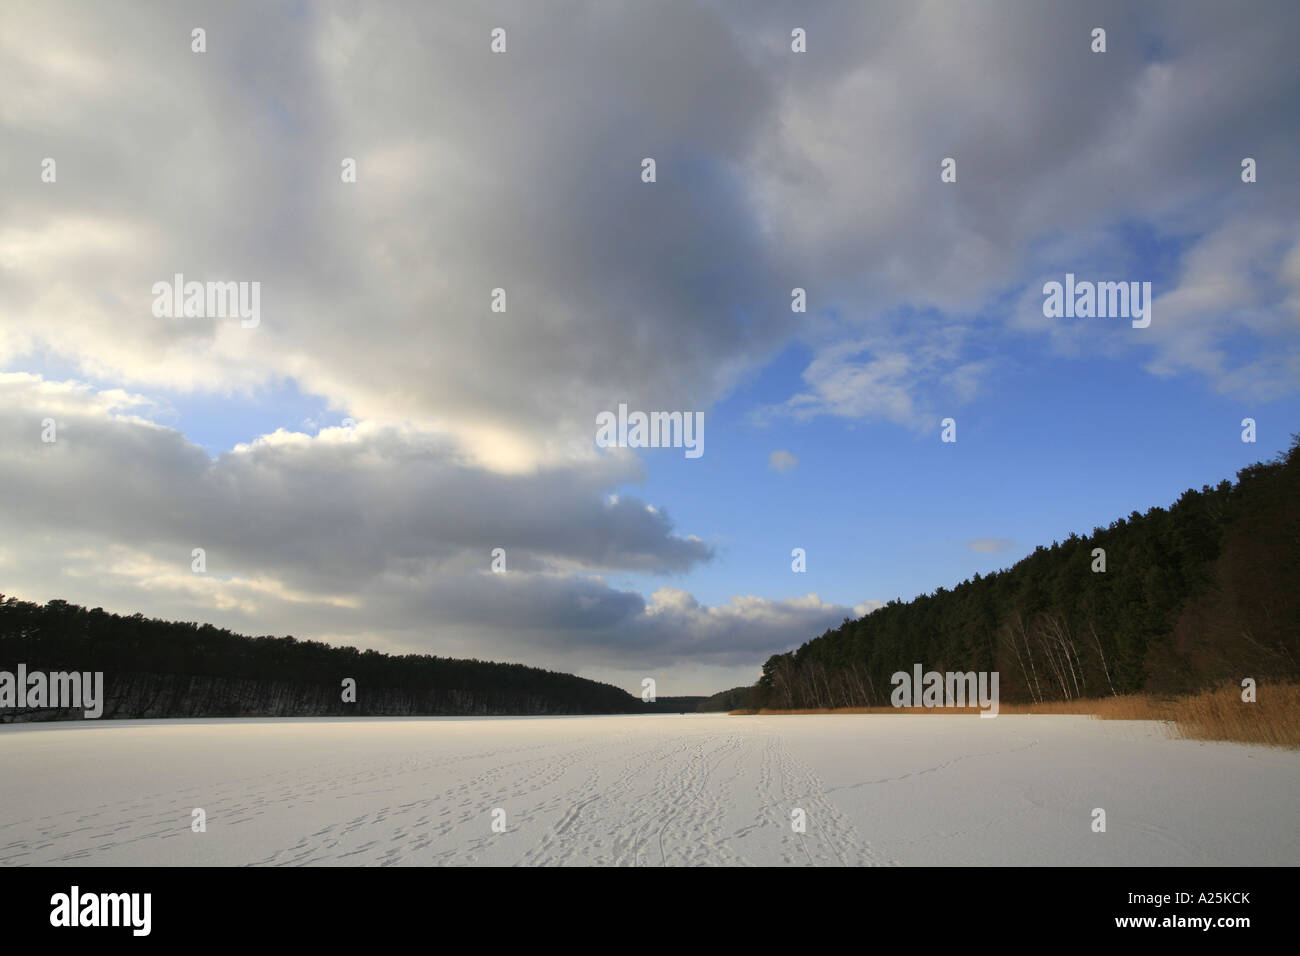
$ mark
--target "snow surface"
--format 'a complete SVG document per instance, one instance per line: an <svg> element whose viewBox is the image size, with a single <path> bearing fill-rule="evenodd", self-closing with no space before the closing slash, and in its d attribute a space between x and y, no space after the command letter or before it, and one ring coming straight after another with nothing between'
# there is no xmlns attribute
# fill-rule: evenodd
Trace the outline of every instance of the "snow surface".
<svg viewBox="0 0 1300 956"><path fill-rule="evenodd" d="M1300 752L1170 739L1162 724L1041 716L878 715L736 716L691 714L553 718L269 719L6 725L0 728L0 865L368 864L827 865L965 864L1300 865ZM206 810L206 833L191 832L192 809ZM1092 810L1106 810L1107 832L1092 833ZM792 832L792 809L806 811L806 833ZM494 808L505 810L505 833L492 830Z"/></svg>

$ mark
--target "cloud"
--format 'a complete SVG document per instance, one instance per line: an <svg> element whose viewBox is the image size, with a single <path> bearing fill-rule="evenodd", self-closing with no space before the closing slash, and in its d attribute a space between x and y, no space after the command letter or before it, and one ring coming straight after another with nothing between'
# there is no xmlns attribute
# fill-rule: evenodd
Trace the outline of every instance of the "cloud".
<svg viewBox="0 0 1300 956"><path fill-rule="evenodd" d="M1005 552L1014 546L1015 542L1009 539L990 537L984 537L969 541L967 545L968 549L974 552L984 554L997 554Z"/></svg>
<svg viewBox="0 0 1300 956"><path fill-rule="evenodd" d="M775 450L769 455L768 464L770 469L783 473L787 473L793 470L797 467L799 461L798 457L787 451L783 450Z"/></svg>
<svg viewBox="0 0 1300 956"><path fill-rule="evenodd" d="M54 3L4 13L0 83L45 91L8 100L2 120L9 155L57 159L58 183L41 183L38 169L4 168L9 187L0 198L0 261L5 267L0 363L45 348L86 375L144 389L246 390L285 378L359 419L436 423L488 468L517 472L589 451L595 413L624 401L638 408L702 408L778 344L784 322L742 168L772 105L767 79L719 15L693 4L656 12L629 7L511 8L509 53L491 55L486 38L493 19L467 18L461 5L417 2L378 11L273 4L202 9L209 52L189 52L195 9L179 4L124 14ZM214 319L158 319L150 314L151 284L179 273L191 279L261 281L263 322L256 330ZM658 158L659 182L640 182L641 158ZM357 159L357 183L340 181L343 158ZM489 310L494 288L507 291L507 312ZM238 128L240 149L225 148Z"/></svg>
<svg viewBox="0 0 1300 956"><path fill-rule="evenodd" d="M320 9L283 4L103 10L56 2L5 8L0 82L15 92L2 107L7 190L0 197L0 363L46 350L95 378L139 389L245 390L285 379L358 418L438 423L489 467L517 472L587 450L594 413L624 400L640 408L704 408L796 335L816 352L788 411L915 423L976 394L993 370L969 352L989 335L1021 335L1019 323L985 328L977 318L1032 278L1086 262L1040 260L1063 234L1114 242L1113 230L1135 221L1189 243L1231 222L1216 249L1273 230L1279 251L1300 241L1300 201L1276 172L1298 143L1277 110L1300 92L1283 38L1300 16L1288 3L1262 4L1248 25L1217 3L1103 5L1095 13L1013 3L1014 15L910 1L877 5L826 4L807 14L810 53L790 54L786 13L720 3L509 10L510 52L489 53L487 25L451 2ZM1294 324L1249 323L1247 355L1183 317L1212 306L1202 268L1189 259L1180 277L1157 288L1169 332L1123 339L1131 348L1160 343L1152 372L1194 371L1229 392L1294 390ZM151 284L179 272L194 278L260 280L264 323L252 331L218 320L158 320L149 313ZM1294 299L1294 283L1277 267L1255 311ZM1105 13L1114 43L1104 56L1088 52L1091 24ZM807 286L813 314L796 322L787 309L792 285ZM60 180L49 185L16 157L56 158ZM1259 184L1239 182L1241 143L1262 161ZM208 53L190 53L189 32L200 9L209 31ZM960 164L957 184L939 183L938 161L952 155ZM640 158L655 155L660 181L640 183ZM916 348L955 332L958 341L918 359ZM508 312L489 311L490 291L507 289ZM358 182L341 182L340 162L357 159ZM239 128L240 150L222 148Z"/></svg>
<svg viewBox="0 0 1300 956"><path fill-rule="evenodd" d="M1103 4L1087 11L1011 1L993 7L922 2L822 6L805 18L810 53L773 59L780 122L765 125L755 153L756 193L772 236L780 236L791 284L807 288L810 311L800 332L815 355L804 373L805 388L775 410L802 419L825 415L919 426L984 391L1003 354L1025 336L1049 335L1063 352L1103 355L1150 354L1152 374L1197 374L1218 390L1245 397L1276 397L1300 390L1293 274L1286 269L1286 251L1300 241L1300 195L1284 179L1247 185L1239 177L1242 155L1267 156L1275 167L1300 147L1294 125L1280 121L1300 99L1300 76L1291 68L1279 31L1300 27L1300 10L1282 3L1264 4L1246 25L1220 4ZM1049 325L1041 315L1041 278L1098 271L1104 277L1152 280L1158 299L1151 334L1103 329L1094 324ZM743 19L752 42L778 31L783 12ZM1089 52L1090 29L1104 19L1112 42L1106 55ZM939 182L939 162L949 156L958 162L957 183ZM945 334L953 339L921 358L917 353Z"/></svg>
<svg viewBox="0 0 1300 956"><path fill-rule="evenodd" d="M640 477L639 462L625 453L558 465L524 476L497 474L469 461L453 440L428 431L362 423L354 429L327 428L315 436L281 430L212 459L178 432L117 411L139 408L140 398L0 372L0 470L9 520L30 534L57 526L116 541L149 540L182 548L207 547L213 564L250 573L272 570L331 589L391 571L409 561L486 565L491 546L506 548L516 567L571 567L592 570L679 572L712 558L712 549L698 538L674 535L667 512L625 494L607 501L610 489ZM41 421L56 421L56 442L41 441Z"/></svg>
<svg viewBox="0 0 1300 956"><path fill-rule="evenodd" d="M118 611L207 621L254 633L290 633L393 650L511 659L632 680L635 668L679 669L687 661L733 676L857 611L809 596L784 601L744 595L720 606L702 606L685 590L662 587L650 599L608 583L606 572L680 572L713 559L713 548L696 536L678 534L664 510L610 490L639 472L636 460L626 454L545 469L528 476L502 475L467 461L451 440L433 434L368 425L323 429L317 436L279 431L213 459L178 432L140 417L149 404L138 396L43 380L28 374L0 373L0 548L6 590L34 599L61 597ZM491 547L505 550L506 573L491 570ZM194 548L205 550L206 574L191 570ZM55 423L54 442L42 441L49 419Z"/></svg>

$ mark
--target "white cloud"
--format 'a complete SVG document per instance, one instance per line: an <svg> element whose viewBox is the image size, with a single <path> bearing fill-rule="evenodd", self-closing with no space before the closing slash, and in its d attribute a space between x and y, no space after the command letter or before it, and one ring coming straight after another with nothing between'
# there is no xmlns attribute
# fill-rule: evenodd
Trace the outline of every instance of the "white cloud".
<svg viewBox="0 0 1300 956"><path fill-rule="evenodd" d="M967 542L968 549L974 552L984 554L997 554L1005 552L1014 546L1015 542L1009 539L990 537L983 537Z"/></svg>
<svg viewBox="0 0 1300 956"><path fill-rule="evenodd" d="M799 460L797 456L785 450L775 450L769 455L768 462L769 468L781 473L787 473L793 470L797 467Z"/></svg>

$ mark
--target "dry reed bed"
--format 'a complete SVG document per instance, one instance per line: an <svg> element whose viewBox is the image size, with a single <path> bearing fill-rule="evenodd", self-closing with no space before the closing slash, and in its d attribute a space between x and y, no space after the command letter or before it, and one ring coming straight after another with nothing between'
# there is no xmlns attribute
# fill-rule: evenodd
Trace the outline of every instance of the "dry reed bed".
<svg viewBox="0 0 1300 956"><path fill-rule="evenodd" d="M1177 736L1188 739L1227 741L1293 748L1300 748L1300 683L1259 685L1255 703L1242 702L1240 688L1229 686L1188 696L1168 697L1140 694L1027 704L1002 704L998 710L1002 714L1085 715L1108 720L1152 720L1170 722ZM730 711L735 715L862 714L979 714L976 708L853 707L847 708L779 710L771 709Z"/></svg>

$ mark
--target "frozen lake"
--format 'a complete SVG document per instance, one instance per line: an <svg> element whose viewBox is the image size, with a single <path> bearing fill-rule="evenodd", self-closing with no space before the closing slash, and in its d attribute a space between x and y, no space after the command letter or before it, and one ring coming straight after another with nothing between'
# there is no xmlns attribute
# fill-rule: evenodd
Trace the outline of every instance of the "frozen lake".
<svg viewBox="0 0 1300 956"><path fill-rule="evenodd" d="M884 865L969 864L1300 865L1300 752L1168 739L1159 724L1037 716L790 716L656 715L595 717L117 722L0 726L0 865L434 865ZM1106 812L1106 833L1092 832L1094 807ZM206 814L206 832L191 831L194 808ZM805 833L792 829L794 810L804 811Z"/></svg>

